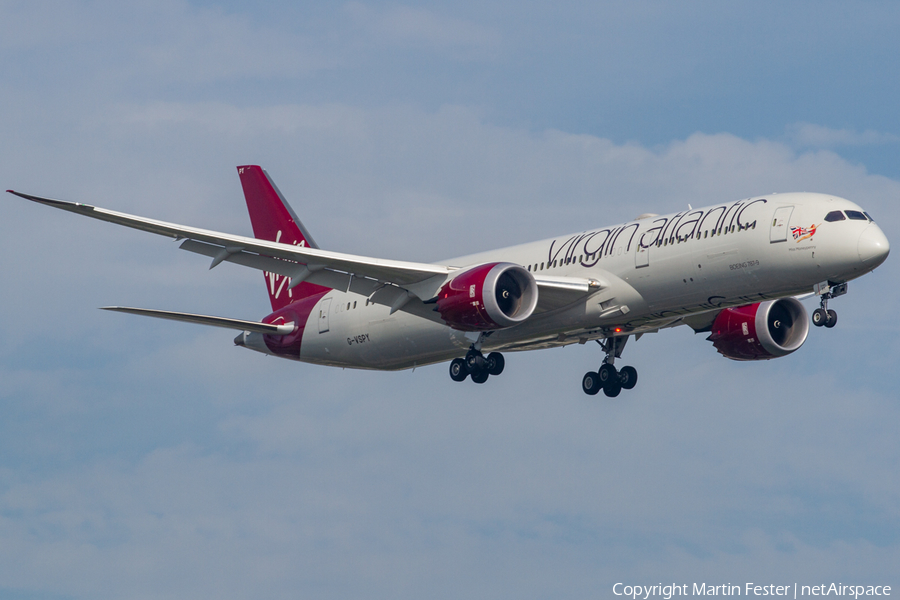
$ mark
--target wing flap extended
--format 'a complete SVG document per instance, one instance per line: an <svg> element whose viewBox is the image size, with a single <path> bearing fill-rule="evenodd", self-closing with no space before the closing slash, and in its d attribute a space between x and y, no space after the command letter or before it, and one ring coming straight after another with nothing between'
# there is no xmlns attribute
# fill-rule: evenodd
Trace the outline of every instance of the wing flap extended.
<svg viewBox="0 0 900 600"><path fill-rule="evenodd" d="M381 281L368 277L321 268L310 271L302 280L334 289L356 293L367 297L369 302L393 307L402 296L409 297L407 291L417 292L424 289L421 293L427 298L434 294L446 278L446 274L437 274L417 284L408 284L402 287L393 283ZM298 263L239 250L230 254L222 260L295 279L298 273ZM419 302L406 302L399 309L435 322L443 323L438 314L433 311L433 307ZM185 240L180 247L188 251L215 258L221 250L220 246L194 240ZM427 292L432 287L433 291Z"/></svg>

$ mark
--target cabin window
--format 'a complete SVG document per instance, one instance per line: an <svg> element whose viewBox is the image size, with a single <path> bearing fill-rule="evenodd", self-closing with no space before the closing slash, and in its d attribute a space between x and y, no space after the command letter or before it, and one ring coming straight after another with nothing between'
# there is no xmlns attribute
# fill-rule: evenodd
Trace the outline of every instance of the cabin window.
<svg viewBox="0 0 900 600"><path fill-rule="evenodd" d="M853 210L847 210L845 212L848 218L852 220L867 220L865 216L862 212Z"/></svg>
<svg viewBox="0 0 900 600"><path fill-rule="evenodd" d="M527 268L527 269L530 273L531 269L531 265L528 265Z"/></svg>
<svg viewBox="0 0 900 600"><path fill-rule="evenodd" d="M544 270L544 264L542 261L540 264L540 270Z"/></svg>
<svg viewBox="0 0 900 600"><path fill-rule="evenodd" d="M840 211L830 211L825 217L825 221L830 222L834 222L844 220L845 218L844 214Z"/></svg>
<svg viewBox="0 0 900 600"><path fill-rule="evenodd" d="M353 309L356 309L357 307L357 301L354 301L353 304Z"/></svg>
<svg viewBox="0 0 900 600"><path fill-rule="evenodd" d="M705 230L704 232L704 236L703 236L705 240L708 236L708 230Z"/></svg>

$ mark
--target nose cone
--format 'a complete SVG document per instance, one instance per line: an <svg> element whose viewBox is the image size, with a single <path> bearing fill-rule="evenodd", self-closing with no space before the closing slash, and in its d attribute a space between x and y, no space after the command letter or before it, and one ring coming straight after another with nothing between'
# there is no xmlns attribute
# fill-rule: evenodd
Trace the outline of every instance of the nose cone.
<svg viewBox="0 0 900 600"><path fill-rule="evenodd" d="M885 261L889 253L889 243L886 237L877 225L871 224L861 233L858 244L858 251L860 259L866 266L873 269Z"/></svg>

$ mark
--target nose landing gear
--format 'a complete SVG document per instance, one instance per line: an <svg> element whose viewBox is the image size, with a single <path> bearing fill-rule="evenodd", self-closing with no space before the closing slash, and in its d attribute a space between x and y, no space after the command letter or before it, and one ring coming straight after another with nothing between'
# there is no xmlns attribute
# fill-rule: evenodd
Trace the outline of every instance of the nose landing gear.
<svg viewBox="0 0 900 600"><path fill-rule="evenodd" d="M635 368L630 366L625 366L621 370L617 370L614 365L615 358L621 358L622 351L628 340L628 336L622 336L598 340L606 355L600 368L597 372L587 372L583 378L582 383L583 391L589 395L596 395L602 389L605 395L609 397L616 397L624 389L633 389L637 382L637 372Z"/></svg>
<svg viewBox="0 0 900 600"><path fill-rule="evenodd" d="M832 285L827 282L823 282L814 287L816 293L820 295L820 308L813 311L812 316L813 325L817 327L825 326L827 328L833 328L837 322L837 312L828 308L828 300L847 293L847 283Z"/></svg>

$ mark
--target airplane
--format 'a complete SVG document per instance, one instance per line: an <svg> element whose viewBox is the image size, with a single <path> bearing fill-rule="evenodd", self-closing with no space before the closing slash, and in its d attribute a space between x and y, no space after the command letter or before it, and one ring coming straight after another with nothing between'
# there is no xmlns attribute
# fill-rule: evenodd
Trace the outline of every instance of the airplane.
<svg viewBox="0 0 900 600"><path fill-rule="evenodd" d="M23 198L63 210L181 240L179 248L211 258L210 270L225 261L263 271L272 311L260 322L161 310L111 306L107 310L239 330L236 346L292 360L345 368L399 370L448 361L451 380L482 384L505 369L504 353L598 342L604 354L599 370L586 373L581 386L585 394L614 397L637 384L637 371L633 366L615 367L629 339L683 325L704 334L722 356L739 361L769 360L795 352L807 339L810 324L831 329L837 322L837 313L828 307L829 300L847 293L847 282L873 270L885 261L890 250L887 238L869 214L849 200L819 193L784 193L756 197L665 215L645 213L626 223L431 263L408 262L347 254L321 249L263 168L251 165L237 167L252 225L254 238L217 232L145 218L83 204L7 191ZM798 298L819 295L820 305L810 317Z"/></svg>

